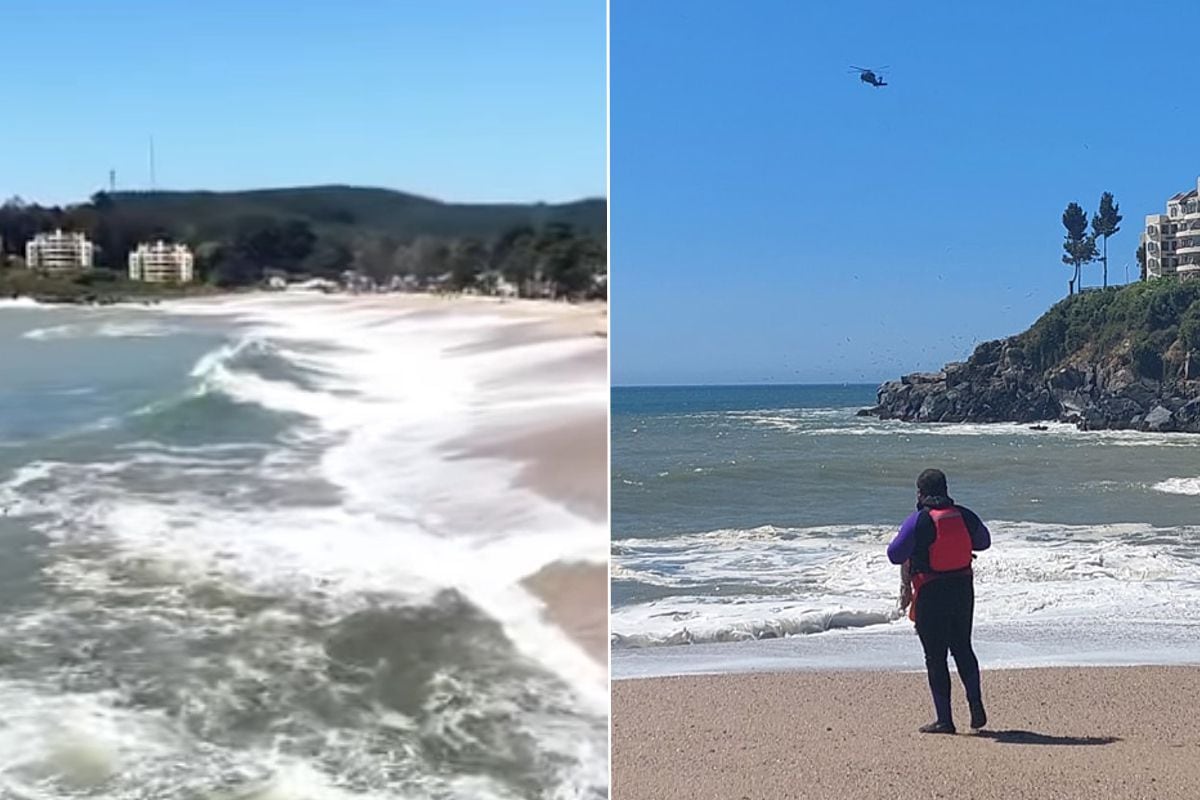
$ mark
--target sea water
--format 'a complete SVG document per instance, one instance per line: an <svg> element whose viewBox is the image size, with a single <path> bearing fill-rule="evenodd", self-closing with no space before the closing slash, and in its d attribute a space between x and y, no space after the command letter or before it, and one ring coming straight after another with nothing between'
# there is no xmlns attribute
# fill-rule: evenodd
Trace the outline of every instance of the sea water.
<svg viewBox="0 0 1200 800"><path fill-rule="evenodd" d="M605 670L551 624L520 580L555 561L603 561L608 543L604 527L516 485L518 463L457 457L447 446L518 414L553 418L564 402L606 403L604 380L564 384L539 363L556 363L587 343L556 341L499 350L477 348L513 321L496 313L413 310L363 299L260 294L141 308L48 308L7 301L0 315L0 796L27 798L595 798L607 796L607 698Z"/></svg>
<svg viewBox="0 0 1200 800"><path fill-rule="evenodd" d="M1069 425L915 424L856 416L856 410L874 404L875 386L726 387L618 388L613 391L613 595L612 636L614 677L697 672L808 668L922 668L921 653L910 622L898 609L899 571L886 558L886 546L915 504L915 480L921 469L944 469L953 499L977 511L992 531L993 547L976 558L976 643L985 666L1200 662L1200 435L1080 431Z"/></svg>

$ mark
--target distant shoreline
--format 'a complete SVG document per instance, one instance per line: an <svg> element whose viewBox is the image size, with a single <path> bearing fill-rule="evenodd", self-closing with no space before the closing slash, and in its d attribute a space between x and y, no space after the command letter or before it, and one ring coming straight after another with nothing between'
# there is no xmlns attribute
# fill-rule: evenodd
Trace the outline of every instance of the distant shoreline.
<svg viewBox="0 0 1200 800"><path fill-rule="evenodd" d="M656 384L645 383L627 384L613 384L612 389L617 390L636 390L651 389L655 390L686 389L727 389L750 388L780 388L797 387L846 388L869 387L876 388L886 381L814 382L792 382L756 382L734 383L678 383Z"/></svg>
<svg viewBox="0 0 1200 800"><path fill-rule="evenodd" d="M0 303L6 301L25 300L44 307L73 306L149 306L172 301L258 295L351 297L368 298L424 298L451 301L484 301L518 307L528 307L544 304L567 307L607 307L607 300L594 299L578 301L541 298L508 298L486 295L457 293L415 292L360 292L340 291L326 292L296 289L279 290L260 287L222 288L204 285L193 287L174 287L145 292L81 292L77 294L61 294L0 291Z"/></svg>

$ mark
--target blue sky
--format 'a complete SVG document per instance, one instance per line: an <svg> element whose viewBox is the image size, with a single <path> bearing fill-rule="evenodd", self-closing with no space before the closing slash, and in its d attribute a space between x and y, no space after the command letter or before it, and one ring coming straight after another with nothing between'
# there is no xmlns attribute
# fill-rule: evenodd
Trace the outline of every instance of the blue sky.
<svg viewBox="0 0 1200 800"><path fill-rule="evenodd" d="M975 342L1020 332L1066 292L1070 270L1060 263L1063 207L1076 200L1091 214L1104 190L1113 192L1126 220L1110 244L1110 282L1137 276L1134 253L1145 214L1164 212L1168 195L1195 187L1200 165L1192 134L1200 118L1192 86L1200 5L1111 2L1070 3L804 3L770 0L750 4L612 0L611 175L613 378L619 384L879 381L967 356ZM873 90L846 68L890 65L887 88ZM1099 285L1100 266L1086 267L1084 285Z"/></svg>
<svg viewBox="0 0 1200 800"><path fill-rule="evenodd" d="M79 201L108 182L108 171L115 168L119 187L144 189L149 183L148 140L154 136L159 188L226 189L336 182L389 187L459 201L558 201L605 194L605 0L523 0L514 4L482 0L397 1L351 0L212 0L186 3L149 0L71 0L53 3L0 0L0 48L6 68L4 112L0 112L0 195L56 203Z"/></svg>

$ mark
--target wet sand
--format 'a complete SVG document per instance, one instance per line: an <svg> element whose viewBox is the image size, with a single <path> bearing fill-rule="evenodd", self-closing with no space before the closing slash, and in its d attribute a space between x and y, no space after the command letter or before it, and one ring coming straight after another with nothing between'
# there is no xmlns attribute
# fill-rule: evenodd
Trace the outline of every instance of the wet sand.
<svg viewBox="0 0 1200 800"><path fill-rule="evenodd" d="M531 429L490 434L481 442L459 441L457 455L466 458L502 458L521 462L523 466L515 485L528 489L563 505L576 514L598 522L607 522L607 419L605 413L598 411L576 414L568 418L551 420L545 424Z"/></svg>
<svg viewBox="0 0 1200 800"><path fill-rule="evenodd" d="M681 797L697 800L932 798L991 800L1123 798L1195 798L1200 796L1200 732L1194 722L1200 689L1200 667L1137 667L1129 668L1067 668L985 671L985 698L991 719L985 732L970 734L961 687L955 675L954 698L958 736L920 735L915 729L933 717L924 673L852 672L803 672L750 675L695 676L617 681L613 684L612 797L618 800Z"/></svg>
<svg viewBox="0 0 1200 800"><path fill-rule="evenodd" d="M608 638L609 578L605 565L576 563L550 565L524 581L525 586L547 604L547 617L565 630L599 663L607 664L609 642Z"/></svg>
<svg viewBox="0 0 1200 800"><path fill-rule="evenodd" d="M533 425L472 433L454 444L456 458L500 458L519 461L523 465L515 486L533 491L568 508L573 513L599 523L608 523L608 432L607 391L595 406L548 418ZM483 298L423 301L422 306L497 313L521 319L520 323L505 329L469 348L479 353L556 340L582 339L593 344L576 355L552 366L552 374L566 379L593 378L607 386L607 305L598 303L573 305L535 301L499 302ZM554 563L525 579L522 584L545 604L547 618L564 629L597 663L608 664L608 572L606 563ZM529 377L545 380L546 365L531 366ZM506 375L504 381L520 382L525 374L519 371ZM598 543L598 550L606 551L607 540Z"/></svg>

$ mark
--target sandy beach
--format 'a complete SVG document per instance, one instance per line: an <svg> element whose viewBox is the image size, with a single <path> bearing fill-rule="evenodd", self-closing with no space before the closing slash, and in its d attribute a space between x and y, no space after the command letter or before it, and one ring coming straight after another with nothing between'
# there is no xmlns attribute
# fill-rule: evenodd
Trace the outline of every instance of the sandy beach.
<svg viewBox="0 0 1200 800"><path fill-rule="evenodd" d="M519 461L523 464L516 486L538 493L578 514L601 523L608 519L608 423L606 409L602 404L565 415L550 415L535 424L510 424L472 433L454 445L458 458L500 458ZM554 377L564 380L607 381L607 304L593 303L574 305L536 301L499 302L491 299L466 297L453 299L419 298L414 301L434 314L439 309L498 313L521 321L468 348L474 352L496 352L536 344L574 340L585 343L581 350L552 364ZM608 663L608 572L606 564L571 562L550 565L527 577L523 585L546 604L546 616L567 633L599 663ZM506 373L499 381L516 385L534 377L545 380L545 364Z"/></svg>
<svg viewBox="0 0 1200 800"><path fill-rule="evenodd" d="M523 464L515 486L541 495L588 519L606 524L608 517L608 421L606 405L600 404L565 413L546 414L533 421L518 417L467 433L449 447L454 457L515 460ZM548 368L556 381L607 382L608 305L597 302L575 304L534 300L500 300L485 297L405 294L355 297L355 303L417 314L497 314L515 320L511 325L460 349L465 353L498 353L528 346L575 340L582 345L577 351L549 365L538 363L512 369L492 379L489 388L513 388L528 382L545 382ZM525 578L523 585L546 605L546 615L599 663L608 664L608 565L574 561L550 565Z"/></svg>
<svg viewBox="0 0 1200 800"><path fill-rule="evenodd" d="M604 565L577 563L562 563L546 567L525 580L524 585L547 604L547 617L570 635L599 663L606 664L608 655L608 573Z"/></svg>
<svg viewBox="0 0 1200 800"><path fill-rule="evenodd" d="M603 409L576 415L510 439L504 449L508 457L525 461L525 465L519 484L544 495L591 519L606 522L608 517L608 418ZM525 586L547 604L547 617L560 626L600 663L608 663L608 570L605 564L575 562L551 565L526 579ZM592 304L567 313L554 308L555 317L529 325L522 332L540 338L587 338L596 346L560 368L607 376L607 307ZM508 304L515 314L528 314L542 304Z"/></svg>
<svg viewBox="0 0 1200 800"><path fill-rule="evenodd" d="M971 735L961 688L955 677L956 736L924 736L915 730L932 716L924 673L852 672L807 672L682 677L616 681L613 690L613 797L622 800L677 797L701 800L924 798L1061 798L1196 798L1200 784L1200 733L1195 726L1196 698L1200 696L1200 667L1135 667L1127 668L1057 668L984 672L984 690L991 720L988 730Z"/></svg>

